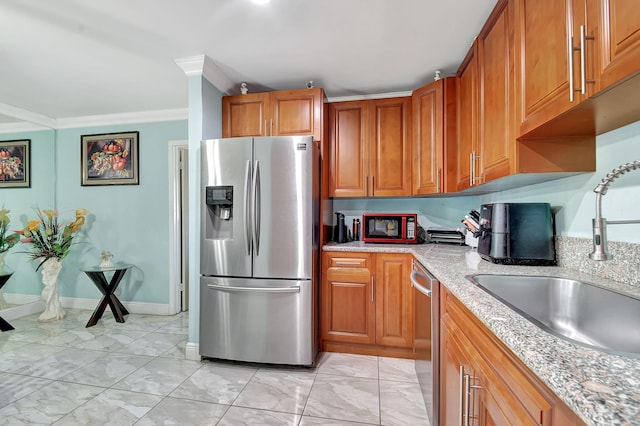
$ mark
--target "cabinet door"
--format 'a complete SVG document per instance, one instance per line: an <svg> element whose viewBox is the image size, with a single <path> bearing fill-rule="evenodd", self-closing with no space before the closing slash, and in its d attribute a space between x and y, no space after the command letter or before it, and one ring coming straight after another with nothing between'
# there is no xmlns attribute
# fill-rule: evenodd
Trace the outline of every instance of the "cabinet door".
<svg viewBox="0 0 640 426"><path fill-rule="evenodd" d="M269 111L269 93L246 94L248 95L227 96L223 97L222 104L222 137L266 136Z"/></svg>
<svg viewBox="0 0 640 426"><path fill-rule="evenodd" d="M579 83L580 67L580 50L574 50L572 46L579 46L579 34L574 33L573 22L582 22L575 13L582 13L582 21L584 16L584 7L573 10L573 0L518 0L516 17L520 40L519 45L521 49L519 56L521 63L520 79L522 86L519 91L521 106L521 125L520 134L524 134L566 111L581 100L579 92L575 92L574 81ZM572 65L573 73L570 77L570 65Z"/></svg>
<svg viewBox="0 0 640 426"><path fill-rule="evenodd" d="M410 282L411 265L412 255L400 254L377 253L376 258L375 290L376 322L376 343L380 345L405 348L411 348L413 343L413 294Z"/></svg>
<svg viewBox="0 0 640 426"><path fill-rule="evenodd" d="M368 105L366 101L331 103L329 107L330 144L329 197L362 197L367 196L368 167L367 133L368 129Z"/></svg>
<svg viewBox="0 0 640 426"><path fill-rule="evenodd" d="M477 59L475 53L476 42L458 71L458 78L457 95L458 99L457 112L458 117L457 136L455 146L447 155L447 192L456 192L472 186L471 168L472 162L476 160L474 157L477 140Z"/></svg>
<svg viewBox="0 0 640 426"><path fill-rule="evenodd" d="M469 357L465 352L464 347L457 339L455 333L448 325L446 319L442 323L441 333L440 368L441 369L440 382L440 424L444 426L454 426L465 424L463 416L467 412L466 401L464 398L464 389L465 385L463 376L466 374L473 375L470 362ZM470 400L469 410L474 409L473 404L474 400Z"/></svg>
<svg viewBox="0 0 640 426"><path fill-rule="evenodd" d="M369 161L370 178L372 190L369 191L369 196L383 197L394 196L411 196L411 97L401 97L399 98L370 100Z"/></svg>
<svg viewBox="0 0 640 426"><path fill-rule="evenodd" d="M413 149L413 180L412 195L422 195L440 193L443 187L442 183L444 136L444 80L440 79L413 92L412 97L413 137L412 141ZM455 83L455 79L451 78L446 80Z"/></svg>
<svg viewBox="0 0 640 426"><path fill-rule="evenodd" d="M475 175L478 179L477 183L484 183L510 174L515 138L511 136L512 119L513 69L513 56L512 52L513 44L512 27L510 23L510 10L509 3L505 0L498 3L492 18L478 38L479 104L479 128L478 149L480 157L476 163Z"/></svg>
<svg viewBox="0 0 640 426"><path fill-rule="evenodd" d="M321 121L322 104L323 100L322 89L307 89L271 92L271 120L269 123L269 134L275 136L308 135L312 135L316 141L321 140L321 131L322 125Z"/></svg>
<svg viewBox="0 0 640 426"><path fill-rule="evenodd" d="M375 312L372 276L371 269L376 256L365 253L322 253L323 268L321 292L322 313L321 332L323 340L353 343L375 343Z"/></svg>
<svg viewBox="0 0 640 426"><path fill-rule="evenodd" d="M640 70L640 8L637 0L603 0L598 2L601 8L600 13L601 18L600 47L601 51L600 86L603 89L636 73ZM590 22L595 21L590 18ZM596 0L587 0L591 2Z"/></svg>

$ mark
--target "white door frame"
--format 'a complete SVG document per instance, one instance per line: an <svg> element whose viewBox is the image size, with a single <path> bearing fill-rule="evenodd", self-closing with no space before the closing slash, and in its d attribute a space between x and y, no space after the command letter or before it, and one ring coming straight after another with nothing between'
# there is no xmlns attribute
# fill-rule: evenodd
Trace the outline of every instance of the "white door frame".
<svg viewBox="0 0 640 426"><path fill-rule="evenodd" d="M188 140L177 140L173 141L169 141L168 147L169 151L168 157L169 177L169 209L170 215L169 256L169 314L175 314L181 312L181 280L180 267L181 257L180 244L181 240L180 201L181 188L180 177L180 149L185 147L188 148Z"/></svg>

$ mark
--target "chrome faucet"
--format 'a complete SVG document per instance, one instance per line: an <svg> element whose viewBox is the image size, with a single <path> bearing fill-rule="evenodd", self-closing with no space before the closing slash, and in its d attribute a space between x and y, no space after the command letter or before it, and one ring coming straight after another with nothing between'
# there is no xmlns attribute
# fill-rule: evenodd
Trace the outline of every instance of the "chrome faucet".
<svg viewBox="0 0 640 426"><path fill-rule="evenodd" d="M622 165L614 169L603 178L593 191L596 193L596 216L593 220L593 252L588 255L590 259L601 261L611 259L612 255L608 252L607 247L606 226L609 224L627 224L640 223L640 220L631 220L609 221L602 217L602 198L606 193L610 184L621 175L628 171L636 170L640 168L640 160L636 160Z"/></svg>

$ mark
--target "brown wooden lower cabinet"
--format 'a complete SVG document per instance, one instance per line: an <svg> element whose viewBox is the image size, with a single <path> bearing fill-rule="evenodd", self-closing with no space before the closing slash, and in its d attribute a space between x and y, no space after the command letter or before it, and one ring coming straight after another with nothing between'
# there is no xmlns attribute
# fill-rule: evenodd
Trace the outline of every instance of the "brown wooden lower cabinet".
<svg viewBox="0 0 640 426"><path fill-rule="evenodd" d="M584 423L536 377L462 304L444 288L441 295L441 425L583 425Z"/></svg>
<svg viewBox="0 0 640 426"><path fill-rule="evenodd" d="M413 295L410 280L412 254L402 254L346 252L324 252L322 258L321 315L322 350L359 354L404 357L413 358Z"/></svg>

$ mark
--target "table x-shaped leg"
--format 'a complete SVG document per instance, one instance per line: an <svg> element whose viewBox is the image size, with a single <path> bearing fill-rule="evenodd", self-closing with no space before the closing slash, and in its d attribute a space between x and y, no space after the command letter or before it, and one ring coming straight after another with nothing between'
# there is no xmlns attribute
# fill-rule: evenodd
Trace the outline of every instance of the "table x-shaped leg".
<svg viewBox="0 0 640 426"><path fill-rule="evenodd" d="M115 273L108 284L103 272L85 272L98 288L104 296L100 303L93 313L86 327L90 327L96 324L103 314L108 304L116 320L116 321L121 323L125 322L124 315L128 315L129 313L119 300L114 293L118 286L127 269L115 270Z"/></svg>

